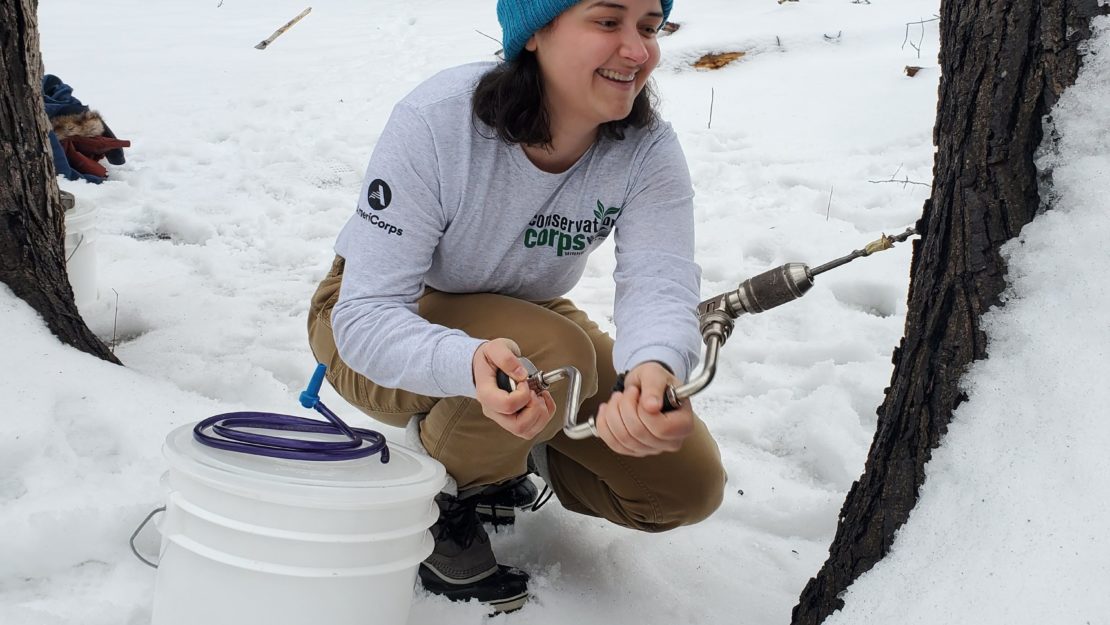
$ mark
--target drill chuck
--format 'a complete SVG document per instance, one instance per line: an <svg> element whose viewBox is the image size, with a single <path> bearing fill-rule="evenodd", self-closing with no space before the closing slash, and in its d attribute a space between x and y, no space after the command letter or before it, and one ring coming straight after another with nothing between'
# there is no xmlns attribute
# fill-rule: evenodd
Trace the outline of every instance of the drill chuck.
<svg viewBox="0 0 1110 625"><path fill-rule="evenodd" d="M802 263L788 263L751 278L741 283L737 289L728 296L729 304L736 313L760 313L801 297L813 286L814 282L807 266Z"/></svg>
<svg viewBox="0 0 1110 625"><path fill-rule="evenodd" d="M703 321L703 325L715 314L725 313L731 320L743 314L760 313L801 297L813 286L814 281L808 267L802 263L787 263L746 280L740 284L736 290L718 295L701 303L698 309L699 316Z"/></svg>

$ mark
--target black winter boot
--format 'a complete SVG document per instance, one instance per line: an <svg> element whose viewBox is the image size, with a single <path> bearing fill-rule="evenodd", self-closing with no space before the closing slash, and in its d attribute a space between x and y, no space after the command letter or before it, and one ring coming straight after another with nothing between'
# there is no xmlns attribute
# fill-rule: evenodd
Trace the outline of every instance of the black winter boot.
<svg viewBox="0 0 1110 625"><path fill-rule="evenodd" d="M434 594L439 594L456 601L475 599L490 606L497 612L513 611L521 608L528 598L527 583L529 577L525 572L497 563L487 535L475 509L478 501L476 496L460 498L442 493L435 497L440 510L440 518L431 529L435 542L434 552L419 566L419 577L425 589Z"/></svg>

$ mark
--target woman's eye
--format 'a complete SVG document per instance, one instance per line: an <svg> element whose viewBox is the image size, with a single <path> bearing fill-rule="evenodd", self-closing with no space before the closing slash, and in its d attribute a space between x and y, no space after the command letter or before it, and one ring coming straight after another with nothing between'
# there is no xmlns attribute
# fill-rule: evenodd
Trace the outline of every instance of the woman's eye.
<svg viewBox="0 0 1110 625"><path fill-rule="evenodd" d="M615 28L619 23L615 20L599 20L597 23L604 28Z"/></svg>

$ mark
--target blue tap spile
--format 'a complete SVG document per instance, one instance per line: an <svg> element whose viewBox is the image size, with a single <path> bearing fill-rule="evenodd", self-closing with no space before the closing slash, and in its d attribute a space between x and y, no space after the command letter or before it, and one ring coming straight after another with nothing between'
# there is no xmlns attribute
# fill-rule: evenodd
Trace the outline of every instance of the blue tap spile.
<svg viewBox="0 0 1110 625"><path fill-rule="evenodd" d="M318 363L306 390L300 394L300 402L303 407L311 409L315 408L320 399L319 392L326 373L326 364Z"/></svg>

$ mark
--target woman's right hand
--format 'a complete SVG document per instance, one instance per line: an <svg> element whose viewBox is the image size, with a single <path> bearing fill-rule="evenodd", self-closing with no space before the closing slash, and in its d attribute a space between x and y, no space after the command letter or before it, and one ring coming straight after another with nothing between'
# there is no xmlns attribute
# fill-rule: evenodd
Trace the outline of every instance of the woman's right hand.
<svg viewBox="0 0 1110 625"><path fill-rule="evenodd" d="M519 360L520 350L516 343L510 339L498 338L483 343L475 352L472 363L472 371L478 399L486 416L514 435L524 439L531 440L546 428L555 412L555 403L549 392L535 393L524 382L528 377ZM519 384L511 394L498 387L496 377L498 368Z"/></svg>

